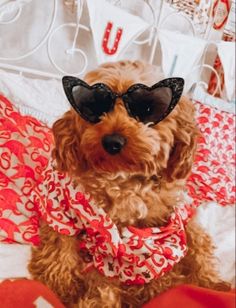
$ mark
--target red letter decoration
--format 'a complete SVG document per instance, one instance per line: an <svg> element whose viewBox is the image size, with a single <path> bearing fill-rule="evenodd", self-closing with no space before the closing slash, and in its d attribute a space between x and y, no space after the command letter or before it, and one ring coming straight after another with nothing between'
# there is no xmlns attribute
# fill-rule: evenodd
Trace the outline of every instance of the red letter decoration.
<svg viewBox="0 0 236 308"><path fill-rule="evenodd" d="M123 32L123 30L122 28L118 28L116 34L115 40L112 48L109 48L108 45L109 40L111 31L113 26L113 24L112 22L108 22L105 30L103 39L102 44L103 51L108 55L114 55L116 52L118 48L119 43Z"/></svg>

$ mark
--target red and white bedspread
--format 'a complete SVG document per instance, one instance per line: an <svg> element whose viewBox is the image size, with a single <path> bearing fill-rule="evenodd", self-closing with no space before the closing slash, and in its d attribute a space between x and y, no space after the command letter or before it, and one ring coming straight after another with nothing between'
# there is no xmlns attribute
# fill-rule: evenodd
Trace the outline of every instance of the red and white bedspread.
<svg viewBox="0 0 236 308"><path fill-rule="evenodd" d="M42 214L38 212L37 203L37 195L33 194L36 185L42 181L42 175L47 168L53 144L51 130L39 121L31 116L22 116L12 104L4 96L0 96L0 278L27 276L26 263L30 256L29 245L23 245L30 243L37 246L38 240L38 217ZM217 255L224 261L228 258L228 265L224 267L223 278L231 281L235 278L231 275L234 271L231 259L234 259L234 209L231 205L235 203L235 175L234 130L234 116L225 112L220 112L197 102L196 107L199 126L203 135L199 141L199 149L193 171L188 182L189 191L191 196L200 203L214 202L199 208L199 220L208 230L212 234L217 246ZM7 263L14 264L14 249L18 251L18 263L20 270L11 265L6 272ZM19 253L23 258L23 263L19 263ZM5 243L22 243L12 245ZM225 206L221 207L215 203Z"/></svg>

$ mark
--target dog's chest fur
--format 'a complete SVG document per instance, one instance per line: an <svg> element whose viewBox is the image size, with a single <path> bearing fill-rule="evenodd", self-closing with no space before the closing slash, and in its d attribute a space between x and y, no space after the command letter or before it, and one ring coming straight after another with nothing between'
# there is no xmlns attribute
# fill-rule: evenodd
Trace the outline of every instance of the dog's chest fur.
<svg viewBox="0 0 236 308"><path fill-rule="evenodd" d="M167 183L157 176L146 177L138 175L133 175L133 176L122 173L112 176L104 176L89 173L81 177L79 180L86 192L90 194L95 202L96 206L103 208L117 226L120 227L131 225L139 227L160 226L166 223L169 216L173 211L174 206L176 206L177 201L181 201L179 192L183 190L183 180L175 183Z"/></svg>

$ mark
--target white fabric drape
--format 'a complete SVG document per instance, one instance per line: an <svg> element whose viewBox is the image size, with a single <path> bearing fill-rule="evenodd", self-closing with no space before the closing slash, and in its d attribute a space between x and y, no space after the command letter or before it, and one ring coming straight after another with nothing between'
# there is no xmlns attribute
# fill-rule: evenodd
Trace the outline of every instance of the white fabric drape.
<svg viewBox="0 0 236 308"><path fill-rule="evenodd" d="M224 71L224 75L225 85L226 95L228 100L231 101L235 100L235 42L232 42L222 41L217 44L218 48L218 52Z"/></svg>
<svg viewBox="0 0 236 308"><path fill-rule="evenodd" d="M88 7L90 19L90 24L92 31L94 44L96 52L97 60L98 64L105 62L114 61L118 60L121 54L132 41L136 38L144 31L149 27L149 24L147 23L139 17L131 14L111 4L104 0L95 1L93 0L87 0ZM122 29L122 33L120 41L118 47L117 51L113 55L109 55L104 52L102 47L104 34L108 21L113 24L108 45L112 47L114 43L114 41L116 34L118 28Z"/></svg>

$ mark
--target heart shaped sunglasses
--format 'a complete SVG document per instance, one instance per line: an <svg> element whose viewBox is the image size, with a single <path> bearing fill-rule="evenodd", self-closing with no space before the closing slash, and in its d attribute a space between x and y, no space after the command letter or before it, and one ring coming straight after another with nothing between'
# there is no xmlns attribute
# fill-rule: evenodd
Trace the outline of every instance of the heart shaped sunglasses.
<svg viewBox="0 0 236 308"><path fill-rule="evenodd" d="M82 118L91 123L97 123L101 120L101 116L113 110L114 108L116 99L121 98L129 115L137 120L142 122L145 124L150 123L150 125L154 125L167 117L177 104L182 94L184 85L184 80L181 78L169 78L162 80L150 87L140 83L132 85L125 93L121 94L115 93L106 85L102 83L97 83L91 86L82 80L71 76L65 76L62 80L65 93L71 105Z"/></svg>

